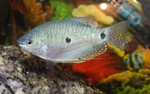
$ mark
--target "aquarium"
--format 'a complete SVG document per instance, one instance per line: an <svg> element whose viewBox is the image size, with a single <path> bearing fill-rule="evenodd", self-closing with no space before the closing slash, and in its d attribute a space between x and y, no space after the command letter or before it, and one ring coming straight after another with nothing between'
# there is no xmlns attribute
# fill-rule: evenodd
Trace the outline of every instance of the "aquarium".
<svg viewBox="0 0 150 94"><path fill-rule="evenodd" d="M150 4L150 0L18 0L0 0L0 45L4 45L8 46L13 45L20 47L33 55L43 59L52 61L52 63L60 63L65 66L64 71L70 71L86 81L94 87L98 89L107 94L150 94L150 26L150 21L149 14ZM35 43L35 45L31 45Z"/></svg>

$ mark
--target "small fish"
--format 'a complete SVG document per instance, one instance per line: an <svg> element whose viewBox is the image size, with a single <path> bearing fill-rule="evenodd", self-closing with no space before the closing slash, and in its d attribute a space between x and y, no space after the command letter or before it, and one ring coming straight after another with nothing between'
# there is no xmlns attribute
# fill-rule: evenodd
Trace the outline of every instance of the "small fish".
<svg viewBox="0 0 150 94"><path fill-rule="evenodd" d="M128 56L125 60L124 62L126 63L128 68L132 70L135 69L142 69L143 67L143 61L144 63L142 56L139 54L143 51L138 51L140 52L134 52L128 55Z"/></svg>
<svg viewBox="0 0 150 94"><path fill-rule="evenodd" d="M81 62L94 58L94 57L106 52L108 48L107 43L111 44L123 50L126 49L128 41L123 35L129 28L130 24L126 21L121 22L111 26L104 28L100 28L93 26L94 24L97 25L95 22L90 20L90 22L94 22L94 23L92 26L91 23L87 25L88 21L86 16L81 18L68 18L63 20L51 21L39 26L38 26L34 28L28 33L24 35L17 40L17 42L20 46L21 47L34 55L53 62L66 63L77 62Z"/></svg>

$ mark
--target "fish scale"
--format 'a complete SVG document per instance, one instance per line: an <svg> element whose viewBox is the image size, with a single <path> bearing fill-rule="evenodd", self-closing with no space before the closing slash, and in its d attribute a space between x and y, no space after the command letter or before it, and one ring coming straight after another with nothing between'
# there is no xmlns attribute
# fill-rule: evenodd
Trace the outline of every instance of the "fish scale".
<svg viewBox="0 0 150 94"><path fill-rule="evenodd" d="M81 40L89 38L87 39L93 39L100 36L96 36L100 34L99 33L97 29L94 30L93 28L92 31L88 32L84 32L82 31L87 31L88 28L90 29L90 27L87 28L87 27L83 27L79 28L77 27L79 24L73 22L71 23L75 25L71 26L70 25L72 24L68 23L64 25L60 23L57 23L54 25L56 26L60 24L62 26L58 29L60 30L53 30L55 31L59 31L57 32L53 32L53 34L49 33L51 34L47 36L55 35L59 34L57 33L61 34L61 36L52 36L53 39L54 39L53 37L55 37L55 40L56 40L60 40L56 42L60 42L59 41L62 43L65 43L65 38L68 37L74 38L75 39L71 41L74 42L75 42L75 40L81 41L79 40L83 41ZM54 41L54 40L49 39L49 43L52 42L55 44L57 43L55 42ZM67 32L69 33L64 33ZM63 29L64 28L66 29ZM92 35L94 36L91 36Z"/></svg>
<svg viewBox="0 0 150 94"><path fill-rule="evenodd" d="M106 52L108 48L107 43L109 43L121 49L125 49L127 44L123 42L127 41L125 37L123 35L129 28L129 23L126 21L104 28L99 28L94 26L98 24L95 24L94 20L91 19L89 20L85 17L82 18L70 18L62 20L52 21L36 27L29 32L18 39L17 42L21 47L28 51L32 53L32 54L47 60L58 63L58 62L62 63L81 62L88 60L95 57L96 56ZM33 43L28 44L32 39ZM87 27L86 23L89 22L88 26ZM94 21L94 24L90 23ZM119 39L120 41L117 40Z"/></svg>

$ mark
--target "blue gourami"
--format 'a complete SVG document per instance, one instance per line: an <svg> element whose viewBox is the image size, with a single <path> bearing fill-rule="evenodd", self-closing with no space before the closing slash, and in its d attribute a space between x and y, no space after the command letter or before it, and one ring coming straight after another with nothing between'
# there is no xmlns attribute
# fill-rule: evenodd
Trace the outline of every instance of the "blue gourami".
<svg viewBox="0 0 150 94"><path fill-rule="evenodd" d="M90 19L89 21L86 16L81 18L68 18L63 20L51 21L41 25L34 28L26 34L21 37L17 40L17 42L20 46L34 55L35 55L44 59L49 60L53 62L67 63L76 62L81 62L90 59L107 51L107 43L108 43L117 47L123 50L126 49L128 41L124 36L124 34L129 28L129 23L126 21L121 22L111 26L104 28L98 28L96 23ZM91 24L94 23L93 25Z"/></svg>

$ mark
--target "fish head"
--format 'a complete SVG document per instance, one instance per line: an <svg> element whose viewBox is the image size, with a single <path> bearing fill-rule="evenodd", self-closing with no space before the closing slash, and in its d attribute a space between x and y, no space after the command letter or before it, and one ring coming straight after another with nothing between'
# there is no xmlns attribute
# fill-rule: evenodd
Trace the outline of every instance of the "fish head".
<svg viewBox="0 0 150 94"><path fill-rule="evenodd" d="M43 42L42 41L43 37L40 35L39 35L38 31L33 29L34 30L32 30L26 34L22 36L17 40L17 44L24 49L29 52L35 55L39 54L40 51L42 46L43 46Z"/></svg>

